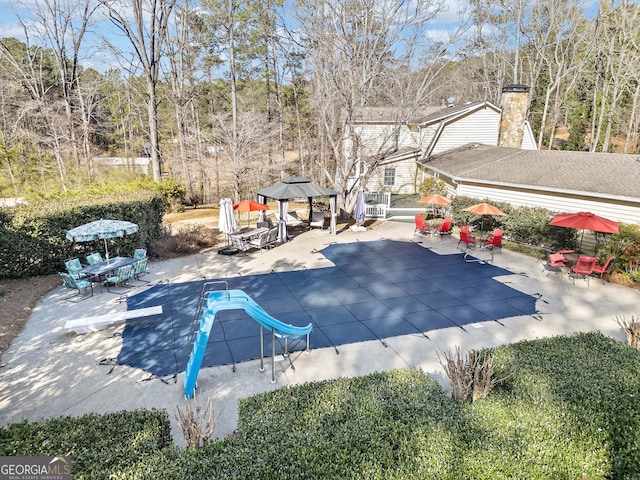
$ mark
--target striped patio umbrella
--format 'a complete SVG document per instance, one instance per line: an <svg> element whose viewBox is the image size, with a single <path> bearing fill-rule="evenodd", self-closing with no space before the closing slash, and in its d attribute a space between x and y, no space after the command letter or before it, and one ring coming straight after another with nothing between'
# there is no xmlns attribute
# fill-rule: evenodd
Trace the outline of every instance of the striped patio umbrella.
<svg viewBox="0 0 640 480"><path fill-rule="evenodd" d="M124 237L126 235L138 232L138 225L134 223L120 220L100 219L74 228L67 231L66 239L75 242L87 242L100 239L104 241L106 258L108 259L109 255L107 243L107 239Z"/></svg>

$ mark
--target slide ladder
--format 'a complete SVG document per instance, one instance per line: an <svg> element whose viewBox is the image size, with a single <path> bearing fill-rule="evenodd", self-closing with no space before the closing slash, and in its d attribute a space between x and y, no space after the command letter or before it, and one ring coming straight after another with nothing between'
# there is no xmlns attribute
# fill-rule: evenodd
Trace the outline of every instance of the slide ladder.
<svg viewBox="0 0 640 480"><path fill-rule="evenodd" d="M228 282L224 281L214 281L210 282L205 282L202 286L198 301L198 307L194 316L192 327L189 334L187 345L187 353L192 349L195 338L201 328L201 324L203 316L203 313L206 308L208 296L208 293L220 290L217 288L213 288L214 285L224 285L226 290L228 291Z"/></svg>
<svg viewBox="0 0 640 480"><path fill-rule="evenodd" d="M264 359L263 328L268 328L272 334L272 350L271 354L272 366L272 383L275 383L275 337L283 338L285 342L285 353L287 353L287 339L306 336L307 353L309 348L309 336L313 327L311 323L303 327L299 327L284 323L271 316L247 294L241 290L228 290L207 292L206 306L200 318L186 368L184 386L186 398L192 398L211 330L217 313L224 310L243 310L260 325L260 348L261 364L260 371L264 371L263 357Z"/></svg>

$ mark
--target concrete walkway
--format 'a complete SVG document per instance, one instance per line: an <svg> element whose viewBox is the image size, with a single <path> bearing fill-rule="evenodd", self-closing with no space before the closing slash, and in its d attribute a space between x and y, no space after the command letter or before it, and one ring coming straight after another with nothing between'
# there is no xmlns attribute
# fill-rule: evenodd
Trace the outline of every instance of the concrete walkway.
<svg viewBox="0 0 640 480"><path fill-rule="evenodd" d="M545 272L540 261L504 250L494 256L494 263L515 273L496 279L527 294L535 295L538 314L474 324L463 330L456 327L428 332L428 336L410 335L385 339L386 347L379 340L339 346L339 353L333 348L315 349L308 355L299 352L292 355L295 371L287 360L277 363L277 383L272 385L270 369L259 373L259 360L237 364L235 373L230 366L209 367L200 371L196 398L201 403L211 395L218 422L215 435L221 438L233 432L237 424L237 399L258 393L306 382L366 374L390 369L417 366L437 379L444 388L448 388L448 381L438 361L437 352L459 346L465 351L520 341L583 331L597 331L624 340L624 335L616 321L617 317L637 317L640 313L640 292L596 279L573 281L565 275ZM44 418L147 408L167 409L172 420L174 440L182 446L182 435L173 418L173 404L183 408L183 374L162 378L152 377L147 372L113 363L120 349L123 325L84 335L67 332L63 327L67 320L125 310L127 306L118 295L97 289L94 297L75 303L69 301L69 291L60 286L44 297L34 310L28 324L1 359L7 365L0 369L0 420L3 424ZM331 262L316 252L331 243L363 242L384 239L418 242L438 253L456 253L457 238L436 238L413 236L413 224L387 221L364 232L343 231L333 237L326 231L314 230L301 234L288 243L268 251L250 253L247 257L218 255L216 249L187 257L150 264L149 285L165 282L175 283L196 280L331 266ZM149 287L145 284L128 292L132 294Z"/></svg>

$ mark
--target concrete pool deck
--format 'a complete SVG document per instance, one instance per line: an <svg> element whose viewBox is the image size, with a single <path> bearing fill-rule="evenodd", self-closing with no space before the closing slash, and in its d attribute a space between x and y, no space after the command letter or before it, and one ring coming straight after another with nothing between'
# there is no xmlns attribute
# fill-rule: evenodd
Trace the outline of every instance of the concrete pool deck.
<svg viewBox="0 0 640 480"><path fill-rule="evenodd" d="M201 403L210 395L218 421L214 435L221 439L237 428L237 402L239 398L300 383L369 374L378 371L416 366L434 377L447 390L448 382L436 352L459 346L465 351L520 341L584 331L598 331L621 340L625 338L615 319L640 315L640 291L592 278L589 283L581 279L571 280L565 275L548 273L536 259L505 250L494 255L494 264L513 273L495 279L535 298L537 313L495 321L473 323L464 328L454 327L429 331L427 336L414 334L342 345L337 353L333 347L313 349L310 355L297 352L291 355L294 370L287 359L276 364L277 383L271 383L271 370L259 372L259 360L205 368L200 371L196 397ZM76 303L69 301L70 291L61 286L47 294L36 306L24 330L3 355L0 371L0 421L4 424L27 420L147 408L167 409L172 422L174 440L181 446L182 435L173 417L173 405L184 408L183 373L166 377L157 377L137 368L113 364L122 346L122 325L83 335L67 332L63 326L68 320L126 310L126 304L119 295L97 290L93 297ZM300 234L290 242L273 249L242 256L218 255L216 249L185 257L149 264L148 283L127 291L128 296L162 282L178 283L211 278L226 278L263 273L329 267L332 262L315 252L333 243L365 242L384 239L414 242L441 254L457 253L457 237L422 237L413 235L413 224L387 221L365 231L344 230L334 237L327 231L314 230Z"/></svg>

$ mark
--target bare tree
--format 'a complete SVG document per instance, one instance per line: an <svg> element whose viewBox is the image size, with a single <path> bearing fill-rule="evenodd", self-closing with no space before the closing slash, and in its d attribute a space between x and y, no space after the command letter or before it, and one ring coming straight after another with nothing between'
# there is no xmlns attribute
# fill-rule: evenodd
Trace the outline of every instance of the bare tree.
<svg viewBox="0 0 640 480"><path fill-rule="evenodd" d="M577 0L544 0L533 5L524 36L527 42L524 46L524 53L528 61L528 83L541 99L542 110L538 140L538 147L542 147L545 136L548 140L547 148L551 148L556 127L564 101L564 95L571 87L577 73L583 65L586 52L584 48L585 17ZM537 82L542 75L545 79L544 85L538 88Z"/></svg>
<svg viewBox="0 0 640 480"><path fill-rule="evenodd" d="M613 0L601 2L599 13L594 24L595 28L593 34L595 41L596 53L594 60L597 78L599 104L594 101L594 108L599 107L593 118L591 150L606 152L610 150L612 134L616 131L626 128L625 116L621 116L622 110L620 106L629 97L635 97L640 84L637 65L640 60L639 38L640 34L640 4L623 0L617 6Z"/></svg>
<svg viewBox="0 0 640 480"><path fill-rule="evenodd" d="M88 133L87 135L89 119L87 112L82 108L88 106L83 97L83 92L80 87L82 53L86 51L84 43L85 36L91 25L91 21L98 4L95 0L43 0L36 4L34 14L37 21L36 27L44 44L49 46L55 59L59 85L64 103L67 128L66 136L69 140L74 159L79 165L82 150L85 162L89 164ZM76 133L76 125L82 125L84 134L82 143L83 147L80 151Z"/></svg>
<svg viewBox="0 0 640 480"><path fill-rule="evenodd" d="M425 0L413 1L334 0L321 2L302 0L297 5L296 13L312 72L312 106L320 124L318 136L328 147L327 157L319 159L321 165L326 161L323 180L340 192L339 204L348 210L352 209L358 185L365 183L380 161L398 150L398 136L404 122L431 100L433 72L442 68L456 35L439 42L430 41L426 33L428 26L442 9L443 3ZM366 145L356 125L364 108L394 105L390 114L393 125L375 144Z"/></svg>
<svg viewBox="0 0 640 480"><path fill-rule="evenodd" d="M115 26L122 31L131 44L136 56L142 67L146 82L147 106L152 173L154 181L159 182L161 178L161 163L160 140L158 120L158 98L157 91L161 68L161 62L165 53L164 48L168 38L170 19L178 0L100 0L101 4L107 7L110 19Z"/></svg>
<svg viewBox="0 0 640 480"><path fill-rule="evenodd" d="M188 127L189 117L193 111L189 108L194 100L195 83L193 73L196 67L199 50L195 43L191 34L191 11L192 5L190 0L185 0L174 17L176 21L173 29L174 33L172 41L167 44L169 67L167 75L170 87L170 97L172 101L176 121L177 141L179 153L181 177L185 184L187 198L191 201L197 203L194 193L194 184L190 165L188 139L190 135Z"/></svg>
<svg viewBox="0 0 640 480"><path fill-rule="evenodd" d="M229 186L228 193L236 202L244 196L254 194L260 187L265 176L266 165L263 159L267 157L267 147L269 143L269 137L273 132L267 122L264 113L254 109L238 112L238 129L234 131L233 124L229 118L229 114L219 113L212 118L214 133L218 144L225 146L217 153L223 161L219 163L220 172L218 172Z"/></svg>
<svg viewBox="0 0 640 480"><path fill-rule="evenodd" d="M11 133L5 136L5 140L11 138L37 149L42 155L39 159L42 186L46 184L44 173L47 169L44 164L47 157L53 157L61 188L67 190L67 171L61 138L66 132L60 131L60 125L66 125L59 112L65 108L55 93L56 80L50 55L46 49L31 45L28 25L18 17L24 31L25 43L10 39L0 42L0 65L9 80L13 82L20 94L13 106Z"/></svg>

